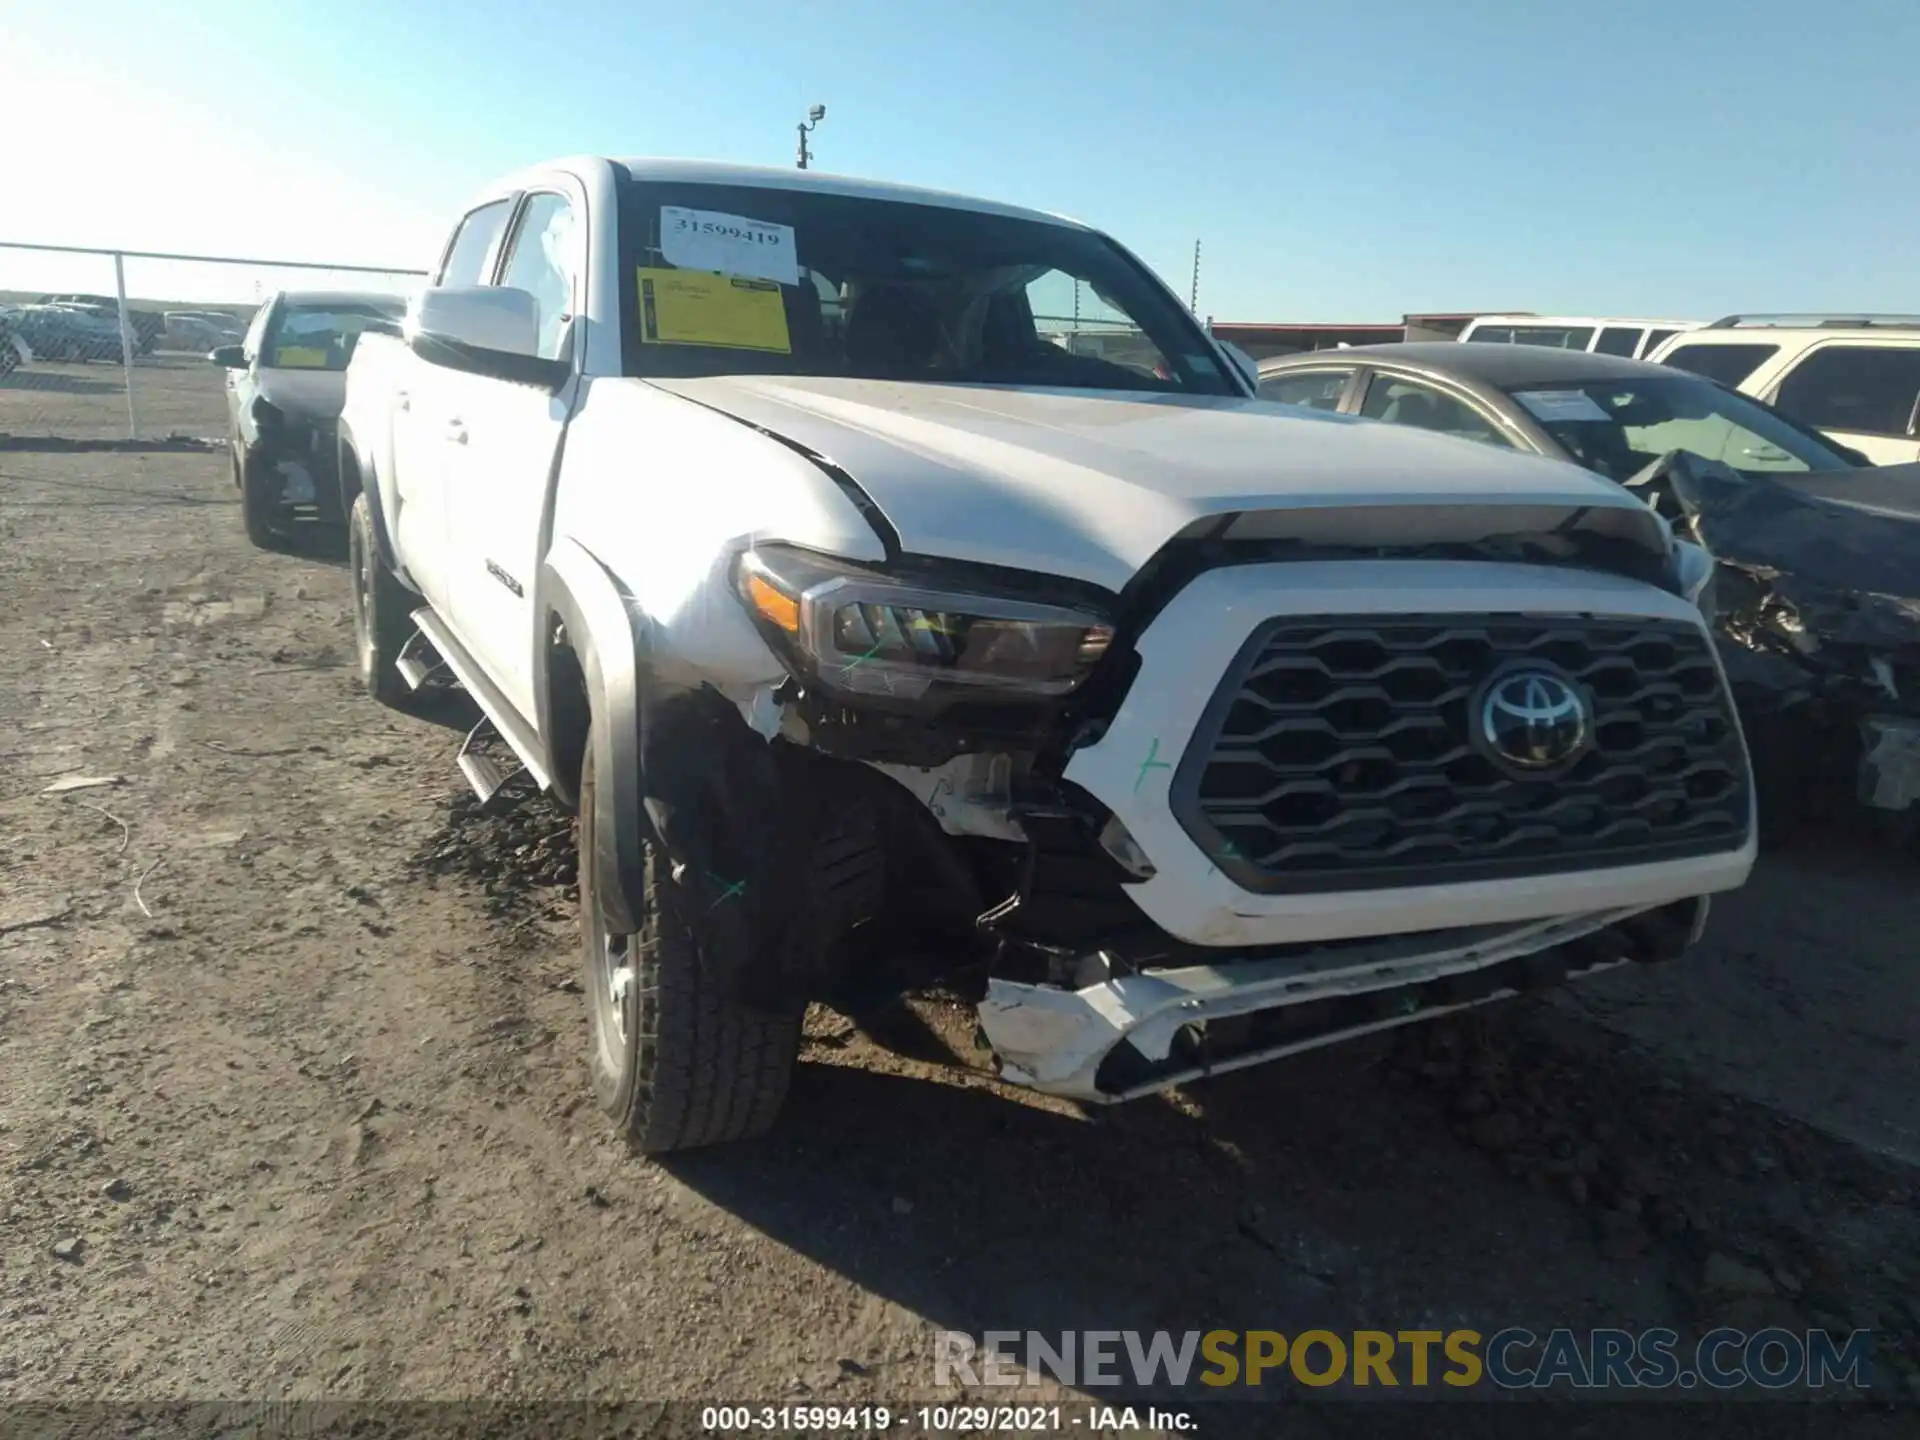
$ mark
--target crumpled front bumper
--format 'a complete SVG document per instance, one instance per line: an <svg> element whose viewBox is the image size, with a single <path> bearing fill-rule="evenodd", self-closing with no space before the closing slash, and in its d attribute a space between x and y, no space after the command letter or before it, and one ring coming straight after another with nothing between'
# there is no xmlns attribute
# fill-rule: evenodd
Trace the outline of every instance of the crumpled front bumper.
<svg viewBox="0 0 1920 1440"><path fill-rule="evenodd" d="M1481 1004L1580 973L1589 974L1643 957L1577 943L1648 913L1648 906L1436 935L1399 936L1276 959L1243 959L1111 977L1074 989L993 979L979 1008L980 1025L1000 1062L1002 1079L1043 1092L1092 1103L1118 1103L1187 1082ZM1263 1017L1318 1004L1324 1023L1217 1055L1207 1053L1208 1027L1243 1017ZM1701 897L1667 935L1672 954L1698 940L1709 904ZM1132 1051L1117 1074L1108 1065L1125 1047Z"/></svg>
<svg viewBox="0 0 1920 1440"><path fill-rule="evenodd" d="M338 482L336 429L334 423L297 421L261 434L252 447L258 463L268 468L276 483L275 499L294 518L337 524L345 523Z"/></svg>

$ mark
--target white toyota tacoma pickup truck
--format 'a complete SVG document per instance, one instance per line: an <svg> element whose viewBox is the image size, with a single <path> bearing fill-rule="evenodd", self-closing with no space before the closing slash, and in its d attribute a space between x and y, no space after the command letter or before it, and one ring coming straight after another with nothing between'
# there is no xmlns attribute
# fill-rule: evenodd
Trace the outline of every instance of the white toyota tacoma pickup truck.
<svg viewBox="0 0 1920 1440"><path fill-rule="evenodd" d="M510 176L474 199L396 333L365 335L351 363L340 441L363 681L393 704L438 672L465 686L532 777L578 811L585 979L597 1097L642 1150L670 1150L758 1133L779 1111L809 1000L853 1009L933 980L969 991L1004 1079L1086 1102L1109 1102L1627 962L1672 958L1700 934L1710 894L1741 885L1755 856L1752 784L1739 725L1671 527L1629 492L1573 466L1255 400L1246 358L1215 342L1146 266L1097 230L1015 207L801 172L590 157ZM484 796L499 784L498 766L469 754L463 767Z"/></svg>

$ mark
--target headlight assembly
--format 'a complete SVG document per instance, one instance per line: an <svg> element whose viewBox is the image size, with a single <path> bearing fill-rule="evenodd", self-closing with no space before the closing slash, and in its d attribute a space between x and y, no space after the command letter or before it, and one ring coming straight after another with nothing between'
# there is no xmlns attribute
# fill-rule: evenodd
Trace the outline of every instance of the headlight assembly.
<svg viewBox="0 0 1920 1440"><path fill-rule="evenodd" d="M845 694L915 701L938 687L950 687L981 698L1053 698L1074 691L1105 653L1114 632L1104 617L1021 600L943 590L874 573L805 552L769 546L745 553L738 564L737 585L741 598L765 629L776 636L813 680Z"/></svg>

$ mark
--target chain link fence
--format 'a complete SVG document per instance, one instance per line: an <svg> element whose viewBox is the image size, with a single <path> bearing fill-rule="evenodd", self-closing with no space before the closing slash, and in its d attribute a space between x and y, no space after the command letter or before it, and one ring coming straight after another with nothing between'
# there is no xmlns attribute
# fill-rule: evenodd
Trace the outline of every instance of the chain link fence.
<svg viewBox="0 0 1920 1440"><path fill-rule="evenodd" d="M409 296L423 283L424 271L46 246L0 241L0 438L81 442L158 441L176 437L224 443L228 430L226 371L206 357L219 346L240 344L258 308L282 291L320 291Z"/></svg>

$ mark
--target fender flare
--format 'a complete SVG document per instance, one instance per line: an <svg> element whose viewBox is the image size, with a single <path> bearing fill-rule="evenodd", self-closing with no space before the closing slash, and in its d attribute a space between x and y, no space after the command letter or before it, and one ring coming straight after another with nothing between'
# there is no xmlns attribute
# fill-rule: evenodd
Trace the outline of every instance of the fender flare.
<svg viewBox="0 0 1920 1440"><path fill-rule="evenodd" d="M534 600L540 625L541 661L534 670L536 722L547 747L554 787L563 800L578 803L564 767L552 763L555 732L550 668L544 648L551 642L551 618L560 619L583 673L590 715L595 768L598 774L633 778L609 787L606 804L595 806L596 829L591 852L597 866L596 889L616 930L636 932L646 908L641 884L646 828L640 782L642 707L641 680L645 650L645 620L635 613L605 567L577 542L563 537L552 544L536 578Z"/></svg>
<svg viewBox="0 0 1920 1440"><path fill-rule="evenodd" d="M384 514L374 467L365 459L349 425L343 418L336 425L336 462L340 478L344 476L349 457L360 480L359 490L367 497L374 534L382 562L394 574L405 579L406 572L399 563ZM351 519L352 502L343 479L336 477L341 486L343 519Z"/></svg>

